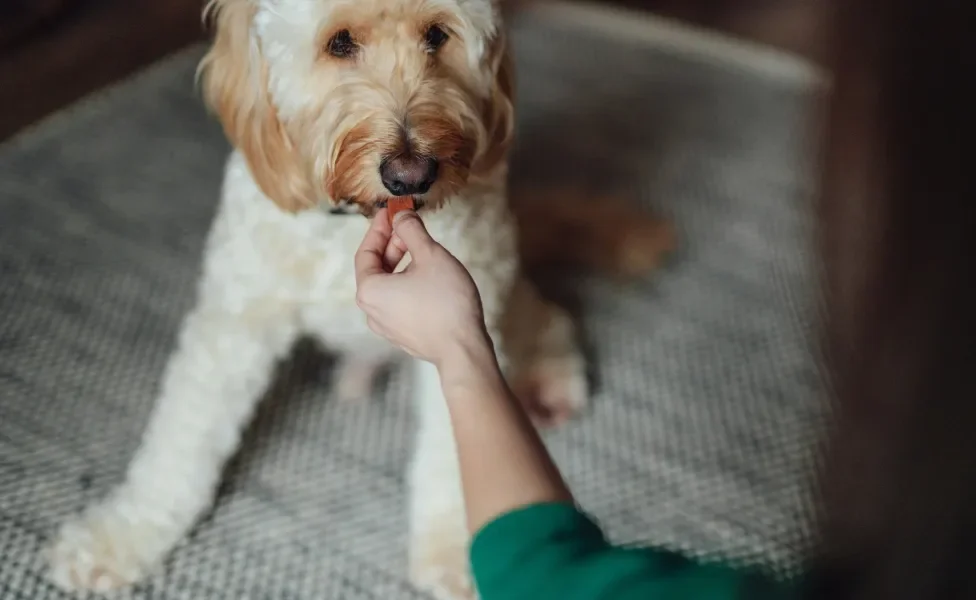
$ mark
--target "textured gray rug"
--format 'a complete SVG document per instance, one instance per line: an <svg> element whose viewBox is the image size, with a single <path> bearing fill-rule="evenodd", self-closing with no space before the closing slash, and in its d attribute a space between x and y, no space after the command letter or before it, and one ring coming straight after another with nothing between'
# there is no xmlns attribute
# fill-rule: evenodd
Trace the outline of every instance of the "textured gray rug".
<svg viewBox="0 0 976 600"><path fill-rule="evenodd" d="M792 571L809 546L810 482L825 416L812 336L816 316L809 258L808 181L804 113L813 99L815 74L792 59L633 16L556 5L520 19L514 34L520 71L521 144L515 164L516 181L576 178L582 183L631 190L676 220L683 251L659 278L625 287L570 274L548 276L547 288L578 306L597 364L598 394L592 411L547 438L582 502L621 542L647 542ZM57 522L116 483L136 444L179 319L189 304L201 246L215 204L226 144L194 93L191 77L201 50L194 48L55 118L0 148L0 599L59 598L45 580L39 551ZM405 581L404 465L411 443L412 422L403 374L395 374L383 399L343 407L329 399L327 364L312 351L300 348L257 419L214 513L176 553L165 574L132 593L136 598L420 598Z"/></svg>

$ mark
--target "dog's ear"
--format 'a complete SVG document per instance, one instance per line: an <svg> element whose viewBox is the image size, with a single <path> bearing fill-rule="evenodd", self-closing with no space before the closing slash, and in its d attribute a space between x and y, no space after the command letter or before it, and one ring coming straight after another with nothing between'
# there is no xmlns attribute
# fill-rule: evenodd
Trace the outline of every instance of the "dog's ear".
<svg viewBox="0 0 976 600"><path fill-rule="evenodd" d="M251 28L256 9L252 0L211 0L205 13L211 17L216 31L212 46L200 64L199 70L205 103L216 113L231 144L241 151L255 180L263 192L284 210L295 212L314 204L315 196L302 160L269 97L267 65L252 37Z"/></svg>
<svg viewBox="0 0 976 600"><path fill-rule="evenodd" d="M485 114L485 120L487 135L487 144L478 162L474 169L481 172L489 171L506 158L514 136L514 112L515 90L514 70L507 42L501 31L491 44L487 59L493 79L490 95Z"/></svg>

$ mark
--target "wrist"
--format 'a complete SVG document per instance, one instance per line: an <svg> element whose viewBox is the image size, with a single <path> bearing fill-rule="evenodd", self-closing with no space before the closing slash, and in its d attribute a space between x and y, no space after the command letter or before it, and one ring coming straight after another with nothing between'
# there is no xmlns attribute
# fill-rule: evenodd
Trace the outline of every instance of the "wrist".
<svg viewBox="0 0 976 600"><path fill-rule="evenodd" d="M450 389L480 387L491 384L502 378L492 342L487 333L482 331L465 339L459 340L436 365L443 386L446 392Z"/></svg>

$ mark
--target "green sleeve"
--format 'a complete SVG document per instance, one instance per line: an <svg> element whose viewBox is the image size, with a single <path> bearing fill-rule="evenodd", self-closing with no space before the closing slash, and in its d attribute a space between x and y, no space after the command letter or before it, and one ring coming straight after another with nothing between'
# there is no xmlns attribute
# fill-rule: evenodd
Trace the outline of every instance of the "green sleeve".
<svg viewBox="0 0 976 600"><path fill-rule="evenodd" d="M608 543L597 525L571 504L549 503L529 506L504 515L484 526L474 537L471 547L472 572L482 600L728 600L737 599L760 600L778 600L789 597L786 586L750 572L738 571L723 565L694 562L677 554L657 549L616 547Z"/></svg>

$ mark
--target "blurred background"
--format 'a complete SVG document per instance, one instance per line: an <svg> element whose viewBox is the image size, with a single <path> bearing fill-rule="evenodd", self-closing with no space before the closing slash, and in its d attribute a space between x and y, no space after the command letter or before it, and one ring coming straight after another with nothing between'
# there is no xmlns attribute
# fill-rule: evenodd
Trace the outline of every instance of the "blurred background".
<svg viewBox="0 0 976 600"><path fill-rule="evenodd" d="M204 37L200 16L202 0L1 0L0 5L0 112L0 139L4 139L25 126L82 96L114 81L165 55ZM794 52L818 62L824 59L820 37L824 2L816 0L595 0L600 4L643 10ZM536 0L508 0L515 5Z"/></svg>

